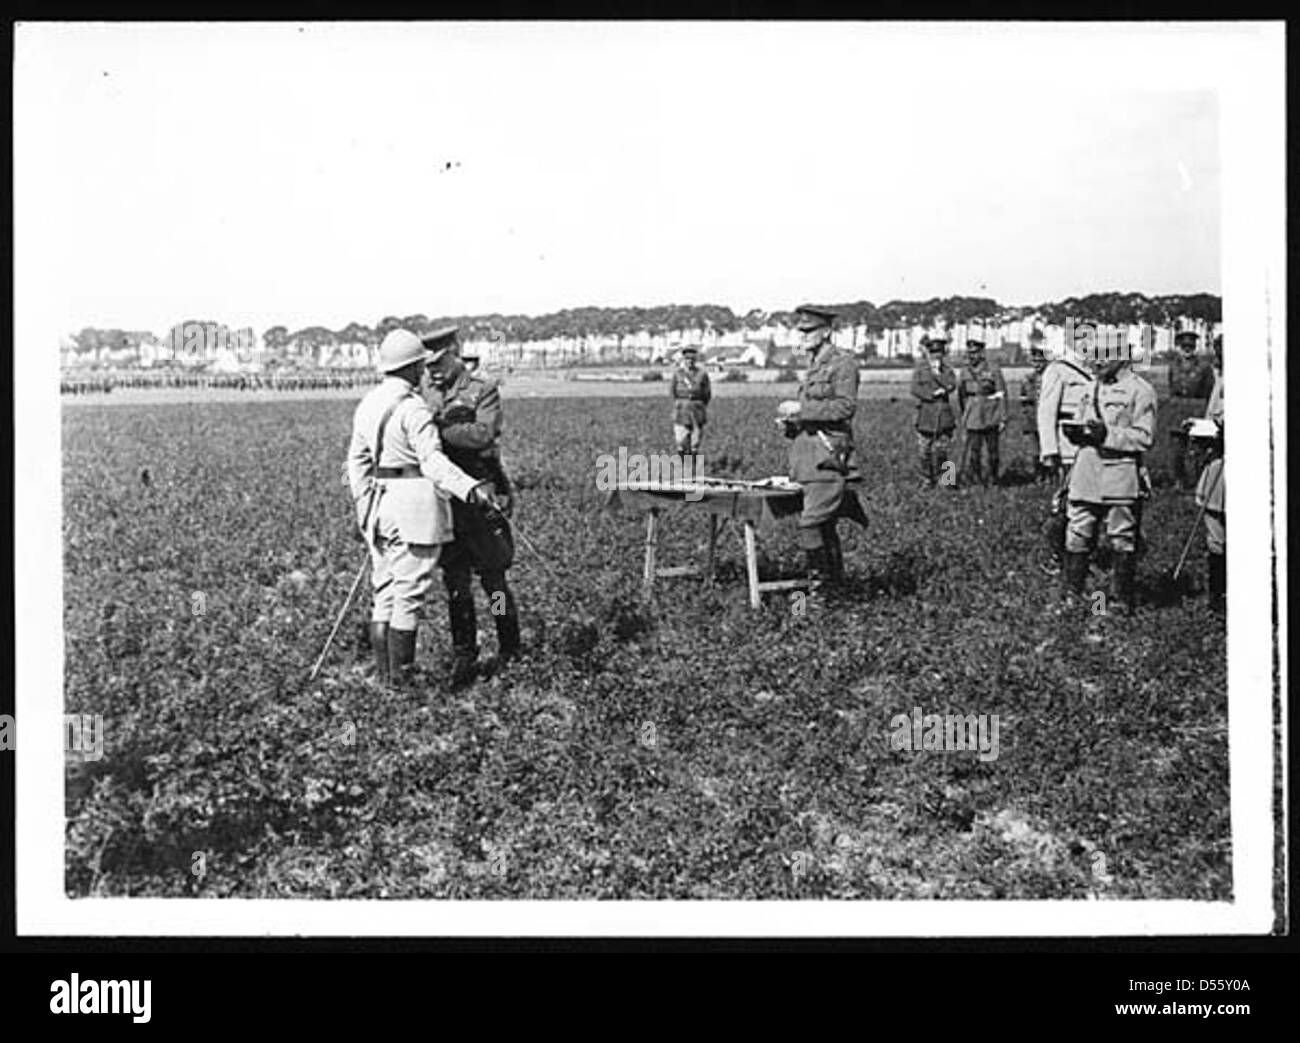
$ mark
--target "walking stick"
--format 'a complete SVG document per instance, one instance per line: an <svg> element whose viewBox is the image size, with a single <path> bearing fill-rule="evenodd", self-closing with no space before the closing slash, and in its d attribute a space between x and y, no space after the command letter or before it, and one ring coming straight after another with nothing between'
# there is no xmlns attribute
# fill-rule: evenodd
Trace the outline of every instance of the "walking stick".
<svg viewBox="0 0 1300 1043"><path fill-rule="evenodd" d="M309 681L315 681L325 658L350 607L360 585L370 560L369 548L366 548L366 557L357 574L347 597L344 603L310 674Z"/></svg>
<svg viewBox="0 0 1300 1043"><path fill-rule="evenodd" d="M1223 473L1221 468L1219 472L1215 477L1215 481L1206 491L1201 503L1193 526L1186 541L1178 562L1172 575L1172 580L1177 581L1189 553L1193 541L1198 531L1205 512L1207 502Z"/></svg>

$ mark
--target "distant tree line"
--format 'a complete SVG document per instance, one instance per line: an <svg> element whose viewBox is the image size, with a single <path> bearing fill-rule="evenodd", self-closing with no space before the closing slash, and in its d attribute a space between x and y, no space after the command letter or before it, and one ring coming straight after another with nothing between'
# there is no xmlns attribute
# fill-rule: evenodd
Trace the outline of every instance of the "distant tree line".
<svg viewBox="0 0 1300 1043"><path fill-rule="evenodd" d="M538 341L561 337L630 336L646 330L655 335L674 330L755 330L771 323L794 324L794 310L767 312L757 308L739 316L728 307L713 304L693 305L670 304L653 307L588 307L568 309L537 316L496 314L429 316L422 314L383 317L374 327L355 321L337 330L315 325L292 331L282 325L271 326L263 335L263 345L274 354L293 344L312 353L321 347L342 344L377 345L390 330L401 327L422 333L447 325L458 325L466 338L483 340ZM883 328L1016 320L1036 314L1049 324L1062 324L1067 317L1109 324L1169 324L1179 318L1221 321L1222 298L1209 294L1147 296L1143 294L1111 292L1028 306L1006 306L990 298L955 296L918 301L892 300L879 306L867 300L835 303L811 302L838 312L842 324ZM102 348L119 349L157 341L150 332L86 328L72 337L76 353L95 352ZM187 324L177 324L166 335L163 343L180 345ZM214 330L227 331L220 323L207 322Z"/></svg>

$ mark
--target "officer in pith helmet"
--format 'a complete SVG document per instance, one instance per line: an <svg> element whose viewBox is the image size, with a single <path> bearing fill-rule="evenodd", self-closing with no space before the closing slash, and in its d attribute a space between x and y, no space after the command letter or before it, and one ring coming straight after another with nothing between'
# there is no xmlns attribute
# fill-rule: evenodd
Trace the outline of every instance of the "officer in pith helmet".
<svg viewBox="0 0 1300 1043"><path fill-rule="evenodd" d="M1063 427L1067 439L1079 447L1069 478L1065 568L1065 585L1070 596L1083 594L1090 556L1096 546L1102 521L1112 550L1112 607L1120 613L1131 614L1135 603L1135 573L1140 531L1141 504L1147 493L1143 458L1154 442L1157 418L1157 401L1154 389L1132 370L1145 348L1140 341L1125 346L1097 347L1092 361L1095 377L1084 389L1074 419Z"/></svg>
<svg viewBox="0 0 1300 1043"><path fill-rule="evenodd" d="M673 432L676 453L681 456L691 475L698 472L700 451L704 427L707 421L707 407L711 399L711 384L707 373L698 365L699 349L689 345L681 349L678 366L674 370L670 384L670 395L673 401Z"/></svg>
<svg viewBox="0 0 1300 1043"><path fill-rule="evenodd" d="M809 371L800 385L798 399L779 403L777 422L785 436L793 441L789 453L790 478L803 486L803 509L798 522L799 543L806 553L809 582L815 588L828 581L837 584L843 579L843 555L836 521L843 516L865 527L867 518L853 487L862 480L851 424L857 408L859 378L856 358L832 345L834 312L808 305L796 309L797 328L801 336L800 350L810 357Z"/></svg>
<svg viewBox="0 0 1300 1043"><path fill-rule="evenodd" d="M401 683L414 662L417 625L441 549L454 535L448 497L492 511L499 509L490 486L462 471L445 455L433 417L416 391L423 377L426 353L419 337L404 328L387 333L378 352L378 368L384 379L364 396L355 411L347 462L347 476L360 530L370 549L374 600L369 634L379 677Z"/></svg>
<svg viewBox="0 0 1300 1043"><path fill-rule="evenodd" d="M501 460L499 442L504 421L498 383L468 370L460 354L457 327L445 327L424 337L425 347L429 350L425 399L440 433L446 454L459 468L491 489L500 511L486 511L472 504L452 504L455 540L444 548L441 560L453 649L453 683L458 685L473 679L478 659L477 620L473 589L473 573L477 573L496 626L499 665L505 665L521 653L521 635L517 603L505 576L514 558L514 539L507 519L513 509L513 492Z"/></svg>

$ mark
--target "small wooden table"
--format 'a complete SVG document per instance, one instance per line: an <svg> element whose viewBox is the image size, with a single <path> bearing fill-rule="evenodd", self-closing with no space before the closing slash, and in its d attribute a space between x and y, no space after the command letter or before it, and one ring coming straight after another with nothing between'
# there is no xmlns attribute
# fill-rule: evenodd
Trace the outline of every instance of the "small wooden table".
<svg viewBox="0 0 1300 1043"><path fill-rule="evenodd" d="M758 573L756 528L795 515L803 509L803 489L792 483L757 482L723 479L700 478L678 482L624 482L608 492L605 503L606 509L617 510L625 506L647 511L643 587L644 598L651 598L656 578L702 575L707 586L714 582L717 537L721 527L729 519L738 520L742 526L750 605L755 608L760 607L762 593L808 587L807 579L761 581ZM703 569L695 565L660 567L656 562L660 514L663 509L678 504L704 511L708 518L707 560Z"/></svg>

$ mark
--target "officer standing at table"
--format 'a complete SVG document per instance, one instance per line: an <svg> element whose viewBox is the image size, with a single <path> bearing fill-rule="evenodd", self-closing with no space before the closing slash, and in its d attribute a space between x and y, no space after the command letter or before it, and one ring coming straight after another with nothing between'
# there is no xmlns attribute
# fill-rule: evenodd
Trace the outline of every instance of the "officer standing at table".
<svg viewBox="0 0 1300 1043"><path fill-rule="evenodd" d="M777 424L792 442L789 452L789 477L803 487L803 508L798 521L798 540L806 556L808 577L814 589L825 583L837 584L843 580L843 554L836 523L843 516L865 527L867 519L854 488L862 479L851 423L857 408L859 378L857 361L852 354L836 348L831 342L835 313L806 305L796 309L801 342L797 350L810 358L809 369L799 388L799 398L779 404Z"/></svg>

